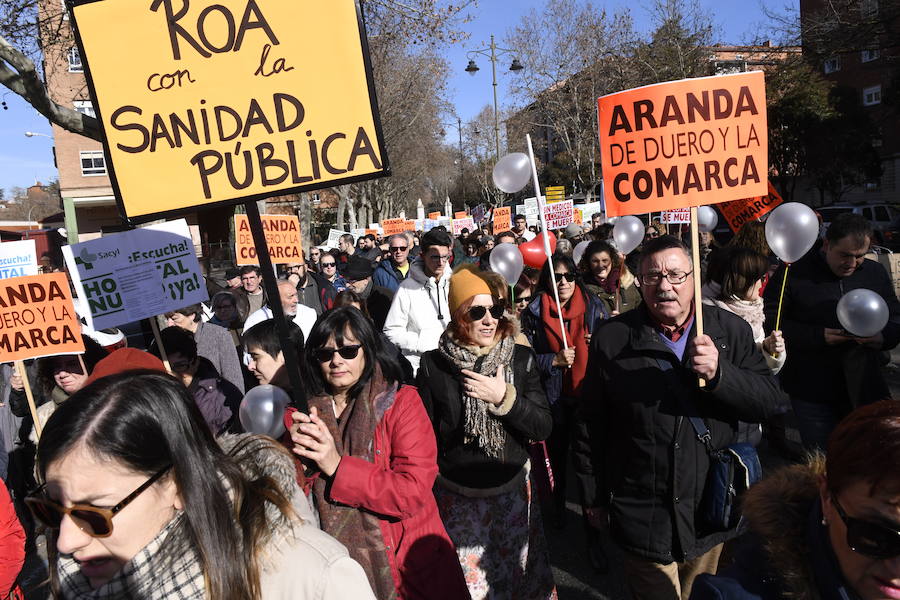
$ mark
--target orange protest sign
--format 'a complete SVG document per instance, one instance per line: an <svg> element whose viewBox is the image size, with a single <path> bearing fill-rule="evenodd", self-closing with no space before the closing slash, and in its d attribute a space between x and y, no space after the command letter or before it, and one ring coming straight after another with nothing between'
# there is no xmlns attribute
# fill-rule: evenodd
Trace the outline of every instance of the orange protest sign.
<svg viewBox="0 0 900 600"><path fill-rule="evenodd" d="M493 210L493 235L512 230L511 221L512 216L511 213L512 208L508 206L504 207L498 207Z"/></svg>
<svg viewBox="0 0 900 600"><path fill-rule="evenodd" d="M440 218L441 217L441 213L442 212L438 211L437 212L433 212L429 213L427 218L431 220L436 220Z"/></svg>
<svg viewBox="0 0 900 600"><path fill-rule="evenodd" d="M733 231L737 233L743 224L751 220L757 219L771 211L784 201L769 180L768 187L768 195L738 200L721 204L718 207Z"/></svg>
<svg viewBox="0 0 900 600"><path fill-rule="evenodd" d="M61 272L33 276L17 277L0 280L0 354L4 361L15 361L44 356L85 352L79 320L75 311L66 273Z"/></svg>
<svg viewBox="0 0 900 600"><path fill-rule="evenodd" d="M301 255L300 225L297 217L292 215L261 215L262 223L269 254L273 264L286 264L300 261ZM236 265L258 265L259 261L247 215L235 214L235 225Z"/></svg>
<svg viewBox="0 0 900 600"><path fill-rule="evenodd" d="M370 235L377 236L378 234L378 229L366 228L365 231L365 235Z"/></svg>
<svg viewBox="0 0 900 600"><path fill-rule="evenodd" d="M604 194L608 216L639 214L717 203L766 194L767 146L767 118L763 72L750 72L656 84L601 97L598 101L599 132L605 183Z"/></svg>
<svg viewBox="0 0 900 600"><path fill-rule="evenodd" d="M407 232L407 222L405 219L397 218L386 219L381 222L385 237L401 233Z"/></svg>
<svg viewBox="0 0 900 600"><path fill-rule="evenodd" d="M464 219L468 217L469 216L467 212L465 211L458 211L454 213L454 219Z"/></svg>
<svg viewBox="0 0 900 600"><path fill-rule="evenodd" d="M583 225L583 214L582 209L578 208L574 208L573 219L574 217L573 223L580 226Z"/></svg>

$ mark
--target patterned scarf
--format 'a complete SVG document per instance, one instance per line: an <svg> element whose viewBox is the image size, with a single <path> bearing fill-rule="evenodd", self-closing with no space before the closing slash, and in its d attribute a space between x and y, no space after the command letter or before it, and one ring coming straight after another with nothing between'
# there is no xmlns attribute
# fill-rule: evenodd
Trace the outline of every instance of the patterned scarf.
<svg viewBox="0 0 900 600"><path fill-rule="evenodd" d="M507 383L513 383L512 357L516 339L511 336L504 337L493 345L485 348L462 345L455 340L448 330L441 337L438 349L441 355L460 370L467 369L486 376L494 376L501 365L505 366L505 378ZM461 386L463 392L465 443L474 443L490 457L501 458L505 447L506 435L503 425L500 420L488 411L488 402L470 397L465 391L465 387Z"/></svg>
<svg viewBox="0 0 900 600"><path fill-rule="evenodd" d="M67 600L120 600L138 598L168 598L182 600L200 600L206 598L206 586L199 558L186 542L182 533L183 513L179 512L150 542L109 581L96 589L92 588L88 579L82 574L77 562L70 556L60 556L57 564L61 597Z"/></svg>
<svg viewBox="0 0 900 600"><path fill-rule="evenodd" d="M315 478L313 489L320 517L322 529L346 546L352 558L360 563L379 599L396 599L396 589L378 517L367 511L331 502L327 493L328 483L322 476ZM353 456L374 463L374 444L375 430L386 412L394 403L397 390L397 384L388 385L377 366L370 380L357 397L350 400L342 413L340 421L336 419L331 395L319 395L309 399L309 406L317 409L318 414L326 424L335 441L337 452L342 456Z"/></svg>

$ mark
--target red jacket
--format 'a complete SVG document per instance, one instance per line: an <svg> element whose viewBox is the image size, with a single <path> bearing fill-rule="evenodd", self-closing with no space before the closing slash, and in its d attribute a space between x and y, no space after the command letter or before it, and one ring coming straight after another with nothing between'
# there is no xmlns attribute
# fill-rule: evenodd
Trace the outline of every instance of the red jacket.
<svg viewBox="0 0 900 600"><path fill-rule="evenodd" d="M0 597L6 598L15 587L15 583L24 562L25 554L24 548L25 540L25 533L16 515L12 501L4 483L0 479Z"/></svg>
<svg viewBox="0 0 900 600"><path fill-rule="evenodd" d="M370 511L380 517L381 529L399 596L403 600L423 599L454 600L470 598L463 573L454 546L443 525L432 490L438 472L436 443L433 429L416 388L404 385L398 390L393 406L387 410L375 430L374 443L375 463L353 456L343 456L329 488L330 500ZM285 418L286 427L292 423L291 414L294 409L288 409Z"/></svg>

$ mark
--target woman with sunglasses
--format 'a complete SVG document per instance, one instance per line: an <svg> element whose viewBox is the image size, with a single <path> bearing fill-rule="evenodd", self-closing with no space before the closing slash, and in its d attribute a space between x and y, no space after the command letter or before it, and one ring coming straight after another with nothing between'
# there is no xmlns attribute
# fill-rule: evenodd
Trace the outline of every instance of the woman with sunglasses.
<svg viewBox="0 0 900 600"><path fill-rule="evenodd" d="M900 401L887 400L858 408L845 418L829 437L827 456L813 455L806 464L788 467L769 476L749 490L742 502L743 515L750 532L731 566L715 576L701 575L693 585L692 599L751 600L772 600L784 598L879 600L895 600L900 597Z"/></svg>
<svg viewBox="0 0 900 600"><path fill-rule="evenodd" d="M465 582L451 542L440 519L432 490L437 470L434 433L416 388L399 384L402 374L392 354L384 349L370 320L354 307L339 307L324 314L310 333L304 364L305 379L309 386L309 414L288 410L287 419L294 453L314 463L312 493L323 530L337 537L363 567L378 598L431 599L468 599Z"/></svg>
<svg viewBox="0 0 900 600"><path fill-rule="evenodd" d="M339 292L347 288L347 284L343 277L338 273L338 260L336 251L322 253L319 263L319 271L324 278L333 285L336 291Z"/></svg>
<svg viewBox="0 0 900 600"><path fill-rule="evenodd" d="M552 420L541 385L536 359L531 350L515 343L516 326L506 317L504 306L481 271L463 264L450 279L449 304L452 319L437 348L423 355L417 377L419 391L437 436L439 476L434 490L445 526L455 543L472 598L526 598L536 600L556 597L540 515L530 481L528 445L530 440L544 440L551 430Z"/></svg>
<svg viewBox="0 0 900 600"><path fill-rule="evenodd" d="M626 312L641 304L642 298L636 284L636 279L613 246L605 241L592 241L587 247L578 266L583 278L585 289L600 298L605 304L609 313L613 316Z"/></svg>
<svg viewBox="0 0 900 600"><path fill-rule="evenodd" d="M556 252L542 269L538 285L538 295L522 313L522 329L536 353L543 384L553 415L553 431L548 440L548 449L555 482L554 495L554 515L557 527L564 527L566 510L565 501L567 461L574 411L581 395L581 385L586 372L591 334L608 315L604 303L596 296L589 293L578 280L575 264L569 256ZM565 326L566 346L563 346L559 314L552 286L556 286L561 308L562 320Z"/></svg>
<svg viewBox="0 0 900 600"><path fill-rule="evenodd" d="M38 451L38 475L43 485L25 501L49 530L48 544L53 597L65 599L173 599L374 598L363 573L341 545L302 518L305 499L296 484L294 462L280 446L265 438L254 436L228 437L229 451L218 445L184 386L170 375L147 371L129 371L99 379L80 391L58 409L47 423Z"/></svg>

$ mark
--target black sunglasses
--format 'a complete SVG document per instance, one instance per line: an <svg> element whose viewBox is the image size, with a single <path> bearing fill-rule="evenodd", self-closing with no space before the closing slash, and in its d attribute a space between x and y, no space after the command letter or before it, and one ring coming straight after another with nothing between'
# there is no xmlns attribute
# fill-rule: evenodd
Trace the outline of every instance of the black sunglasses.
<svg viewBox="0 0 900 600"><path fill-rule="evenodd" d="M499 304L495 304L489 307L483 306L473 306L468 311L468 317L473 322L482 320L489 311L493 318L499 320L503 315L505 310L503 306Z"/></svg>
<svg viewBox="0 0 900 600"><path fill-rule="evenodd" d="M361 348L361 345L350 345L339 348L332 348L324 347L316 349L314 354L317 360L321 363L328 362L332 360L334 354L337 353L345 360L350 360L356 358Z"/></svg>
<svg viewBox="0 0 900 600"><path fill-rule="evenodd" d="M874 559L881 560L891 559L900 555L900 531L878 524L848 516L839 503L837 499L833 494L832 501L847 530L847 545L855 552Z"/></svg>
<svg viewBox="0 0 900 600"><path fill-rule="evenodd" d="M29 507L34 516L46 526L52 529L59 529L63 516L68 515L79 528L88 535L95 538L104 538L112 535L113 527L112 518L122 510L159 479L170 469L172 465L168 465L156 473L119 503L110 509L101 508L86 504L74 504L69 507L65 507L47 498L45 494L46 484L41 485L32 495L25 498L25 502Z"/></svg>
<svg viewBox="0 0 900 600"><path fill-rule="evenodd" d="M336 265L337 264L333 262L329 263L323 263L325 262L319 264L322 268L326 268L335 267Z"/></svg>
<svg viewBox="0 0 900 600"><path fill-rule="evenodd" d="M516 303L529 303L533 300L533 296L520 296L516 297Z"/></svg>
<svg viewBox="0 0 900 600"><path fill-rule="evenodd" d="M409 248L405 246L403 247L396 247L392 246L389 248L390 252L406 251Z"/></svg>
<svg viewBox="0 0 900 600"><path fill-rule="evenodd" d="M565 273L554 273L554 277L557 284L559 284L563 279L568 282L574 282L576 277L575 273L571 272L567 272Z"/></svg>

